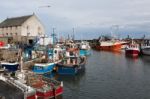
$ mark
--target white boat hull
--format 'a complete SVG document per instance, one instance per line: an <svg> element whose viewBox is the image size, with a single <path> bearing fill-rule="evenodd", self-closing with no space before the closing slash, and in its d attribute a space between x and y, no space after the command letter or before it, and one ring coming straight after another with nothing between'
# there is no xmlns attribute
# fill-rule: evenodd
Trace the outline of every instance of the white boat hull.
<svg viewBox="0 0 150 99"><path fill-rule="evenodd" d="M150 46L142 46L141 49L143 54L146 55L150 55Z"/></svg>
<svg viewBox="0 0 150 99"><path fill-rule="evenodd" d="M150 55L150 49L142 49L142 53L145 55Z"/></svg>

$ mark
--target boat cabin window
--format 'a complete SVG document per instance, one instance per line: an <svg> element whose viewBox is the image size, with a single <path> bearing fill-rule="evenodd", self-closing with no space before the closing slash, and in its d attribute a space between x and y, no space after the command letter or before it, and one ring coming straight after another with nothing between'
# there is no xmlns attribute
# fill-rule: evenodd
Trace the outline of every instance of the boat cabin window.
<svg viewBox="0 0 150 99"><path fill-rule="evenodd" d="M72 64L76 64L77 62L77 58L70 58L70 63Z"/></svg>
<svg viewBox="0 0 150 99"><path fill-rule="evenodd" d="M29 44L33 45L31 44L33 44L33 40L31 39L29 39Z"/></svg>
<svg viewBox="0 0 150 99"><path fill-rule="evenodd" d="M74 55L73 52L70 52L70 56L73 56Z"/></svg>
<svg viewBox="0 0 150 99"><path fill-rule="evenodd" d="M1 70L2 66L0 63L0 68Z"/></svg>
<svg viewBox="0 0 150 99"><path fill-rule="evenodd" d="M54 52L56 55L57 51L57 50L55 50Z"/></svg>

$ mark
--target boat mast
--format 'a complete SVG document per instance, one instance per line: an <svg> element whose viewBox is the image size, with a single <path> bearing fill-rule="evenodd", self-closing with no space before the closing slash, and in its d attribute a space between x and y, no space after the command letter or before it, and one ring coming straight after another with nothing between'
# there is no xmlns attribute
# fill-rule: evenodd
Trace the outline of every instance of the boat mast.
<svg viewBox="0 0 150 99"><path fill-rule="evenodd" d="M72 40L74 40L74 33L75 31L73 27L72 31L73 30Z"/></svg>
<svg viewBox="0 0 150 99"><path fill-rule="evenodd" d="M113 39L114 41L115 37L116 37L118 36L114 35L114 31L117 35L116 31L117 32L119 28L119 25L112 25L111 30L111 36Z"/></svg>
<svg viewBox="0 0 150 99"><path fill-rule="evenodd" d="M52 56L52 60L54 60L54 55L53 57L54 53L54 48L56 36L55 32L55 28L53 28L53 32L51 36L52 36L53 42L52 49L53 51Z"/></svg>
<svg viewBox="0 0 150 99"><path fill-rule="evenodd" d="M53 44L54 46L55 42L54 40L56 35L55 32L55 28L53 28L52 39L53 37Z"/></svg>

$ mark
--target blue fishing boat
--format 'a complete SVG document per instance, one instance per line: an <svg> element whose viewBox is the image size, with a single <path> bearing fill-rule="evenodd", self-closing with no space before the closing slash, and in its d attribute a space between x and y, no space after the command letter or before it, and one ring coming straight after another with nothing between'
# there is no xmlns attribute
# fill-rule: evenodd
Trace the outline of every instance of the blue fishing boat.
<svg viewBox="0 0 150 99"><path fill-rule="evenodd" d="M42 74L51 73L54 69L57 63L61 62L61 56L60 58L61 49L59 48L55 48L51 49L47 49L46 54L44 55L42 60L40 61L35 63L33 67L33 72L35 72L37 74Z"/></svg>
<svg viewBox="0 0 150 99"><path fill-rule="evenodd" d="M61 56L60 58L61 54L60 56L62 49L59 47L55 47L57 41L56 34L54 32L54 28L53 31L52 35L51 35L53 40L53 44L48 44L43 51L43 53L45 53L44 57L43 55L44 58L41 62L37 63L36 62L33 68L33 72L37 73L38 74L42 74L51 73L54 69L57 63L59 63L61 60Z"/></svg>
<svg viewBox="0 0 150 99"><path fill-rule="evenodd" d="M35 63L33 67L33 72L35 72L37 74L42 74L51 73L54 69L57 63L61 62L61 58L60 56L62 49L60 47L57 47L53 48L47 48L44 50L42 51L45 52L45 55L43 55L43 59L42 60Z"/></svg>
<svg viewBox="0 0 150 99"><path fill-rule="evenodd" d="M90 49L90 47L89 43L84 41L85 42L82 41L79 46L80 51L79 52L80 56L87 56L91 54Z"/></svg>
<svg viewBox="0 0 150 99"><path fill-rule="evenodd" d="M67 65L61 64L57 64L58 68L58 72L57 70L58 74L63 75L73 75L77 74L78 70L78 69L77 65Z"/></svg>
<svg viewBox="0 0 150 99"><path fill-rule="evenodd" d="M43 74L52 72L54 68L56 65L54 62L49 62L47 63L36 63L33 68L33 72L35 72L37 74Z"/></svg>
<svg viewBox="0 0 150 99"><path fill-rule="evenodd" d="M80 58L80 63L74 63L76 64L72 63L68 64L64 63L64 61L60 63L57 64L57 68L58 66L57 70L58 74L63 75L75 75L79 73L80 72L84 71L85 69L85 58ZM75 59L76 61L77 57L73 57L69 60L73 61Z"/></svg>
<svg viewBox="0 0 150 99"><path fill-rule="evenodd" d="M80 49L79 53L81 57L82 56L89 56L91 53L91 51L89 50Z"/></svg>
<svg viewBox="0 0 150 99"><path fill-rule="evenodd" d="M11 72L17 71L19 67L19 63L17 62L1 62L2 69L3 68L4 68Z"/></svg>
<svg viewBox="0 0 150 99"><path fill-rule="evenodd" d="M57 70L58 74L63 75L74 75L78 73L80 71L84 70L85 68L85 57L79 57L79 53L77 49L75 48L68 48L65 53L64 60L63 58L62 62L58 63L57 66Z"/></svg>

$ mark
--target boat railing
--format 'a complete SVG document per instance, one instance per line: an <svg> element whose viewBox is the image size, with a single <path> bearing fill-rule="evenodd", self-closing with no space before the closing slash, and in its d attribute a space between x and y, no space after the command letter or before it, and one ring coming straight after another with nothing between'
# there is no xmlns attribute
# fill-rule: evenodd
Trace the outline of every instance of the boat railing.
<svg viewBox="0 0 150 99"><path fill-rule="evenodd" d="M21 82L20 85L18 81L13 79L9 77L7 80L7 82L15 86L24 92L27 91L27 88L21 85Z"/></svg>
<svg viewBox="0 0 150 99"><path fill-rule="evenodd" d="M139 48L139 45L129 45L128 48Z"/></svg>
<svg viewBox="0 0 150 99"><path fill-rule="evenodd" d="M0 76L0 80L5 81L8 79L6 78L1 74Z"/></svg>
<svg viewBox="0 0 150 99"><path fill-rule="evenodd" d="M142 44L142 46L150 46L150 44Z"/></svg>
<svg viewBox="0 0 150 99"><path fill-rule="evenodd" d="M56 80L45 77L42 77L42 79L51 83L57 86L60 85L62 85L62 83Z"/></svg>

